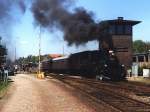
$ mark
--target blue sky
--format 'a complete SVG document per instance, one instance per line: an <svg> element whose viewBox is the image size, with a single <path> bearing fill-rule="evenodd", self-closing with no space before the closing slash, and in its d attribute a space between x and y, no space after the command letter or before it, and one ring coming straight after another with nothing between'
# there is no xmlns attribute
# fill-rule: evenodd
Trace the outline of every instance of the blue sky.
<svg viewBox="0 0 150 112"><path fill-rule="evenodd" d="M142 21L141 23L135 26L134 27L133 38L134 40L141 39L145 41L150 41L149 35L150 19L150 10L149 3L150 5L150 0L77 0L76 5L76 7L81 6L90 11L94 12L95 16L95 19L98 21L111 19L115 19L119 16L121 16L125 18L123 19L128 19ZM17 50L17 57L23 56L27 56L31 54L34 55L38 55L38 46L39 28L34 26L33 22L34 20L30 11L30 9L27 9L26 13L22 16L18 23L16 23L13 27L13 31L12 33L14 46L16 46ZM97 49L98 47L98 43L96 42L92 42L85 46L81 46L77 48L75 46L69 47L65 44L67 43L63 41L63 33L59 31L52 32L48 32L43 29L42 32L42 54L59 53L63 53L63 47L64 49L65 54L69 54L75 52L84 50ZM12 50L12 56L14 56L14 50ZM14 13L16 13L15 10Z"/></svg>

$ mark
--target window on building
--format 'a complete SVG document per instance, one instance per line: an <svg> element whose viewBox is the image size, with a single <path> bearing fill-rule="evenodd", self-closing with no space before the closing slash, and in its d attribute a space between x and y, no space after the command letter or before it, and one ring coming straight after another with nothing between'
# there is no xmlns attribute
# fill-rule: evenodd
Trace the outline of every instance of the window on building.
<svg viewBox="0 0 150 112"><path fill-rule="evenodd" d="M123 25L117 25L117 34L124 34L124 29Z"/></svg>
<svg viewBox="0 0 150 112"><path fill-rule="evenodd" d="M130 25L126 25L125 28L125 34L132 34L132 26Z"/></svg>
<svg viewBox="0 0 150 112"><path fill-rule="evenodd" d="M144 62L144 54L142 57L142 55L138 57L138 61L140 62Z"/></svg>
<svg viewBox="0 0 150 112"><path fill-rule="evenodd" d="M133 62L136 62L136 56L133 57Z"/></svg>
<svg viewBox="0 0 150 112"><path fill-rule="evenodd" d="M111 25L109 31L110 34L115 34L116 30L116 26L115 25Z"/></svg>

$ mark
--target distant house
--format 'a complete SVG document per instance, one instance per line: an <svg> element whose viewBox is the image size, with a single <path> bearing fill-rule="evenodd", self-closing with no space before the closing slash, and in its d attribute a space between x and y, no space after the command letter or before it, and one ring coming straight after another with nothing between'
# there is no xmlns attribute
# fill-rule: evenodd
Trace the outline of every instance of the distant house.
<svg viewBox="0 0 150 112"><path fill-rule="evenodd" d="M141 66L150 64L150 53L135 53L133 56L133 63L138 63L140 67Z"/></svg>
<svg viewBox="0 0 150 112"><path fill-rule="evenodd" d="M56 58L62 57L64 55L60 54L49 54L48 56L53 59Z"/></svg>

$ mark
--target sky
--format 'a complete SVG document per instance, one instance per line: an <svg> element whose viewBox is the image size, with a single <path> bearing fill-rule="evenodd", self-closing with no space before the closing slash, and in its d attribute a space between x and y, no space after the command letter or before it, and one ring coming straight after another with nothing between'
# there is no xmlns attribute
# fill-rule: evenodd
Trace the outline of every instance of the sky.
<svg viewBox="0 0 150 112"><path fill-rule="evenodd" d="M150 5L150 0L76 0L76 2L75 6L78 7L83 7L89 11L91 11L94 13L94 17L96 21L115 19L118 17L124 17L124 19L141 21L141 23L133 27L133 40L136 40L141 39L144 41L150 41L149 35L150 19L150 10L149 3ZM39 43L39 36L40 28L35 26L34 21L34 19L31 11L30 10L30 6L28 6L26 11L24 14L20 14L15 8L12 12L13 15L19 16L19 20L15 20L18 21L13 25L11 34L12 38L10 43L7 47L11 49L10 51L11 57L14 58L15 56L15 48L16 50L17 58L20 57L25 57L29 55L38 55ZM41 35L41 54L55 54L59 53L60 54L64 53L65 54L69 54L80 51L87 50L98 49L98 42L94 41L82 46L77 47L75 46L67 46L67 44L63 39L63 33L58 30L57 30L53 32L49 32L43 29L42 28Z"/></svg>

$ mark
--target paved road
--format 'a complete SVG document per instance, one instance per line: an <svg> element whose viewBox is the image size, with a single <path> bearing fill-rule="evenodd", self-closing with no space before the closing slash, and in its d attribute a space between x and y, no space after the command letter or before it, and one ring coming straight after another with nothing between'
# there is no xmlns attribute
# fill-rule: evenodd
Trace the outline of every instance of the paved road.
<svg viewBox="0 0 150 112"><path fill-rule="evenodd" d="M23 74L19 74L13 79L14 81L11 86L8 93L4 98L5 99L0 100L0 112L94 112L98 111L100 112L100 110L96 110L96 107L94 108L87 103L86 100L81 101L81 100L79 97L85 98L79 95L75 95L72 91L73 91L73 88L70 88L62 84L57 80L53 79L39 80L32 76Z"/></svg>

